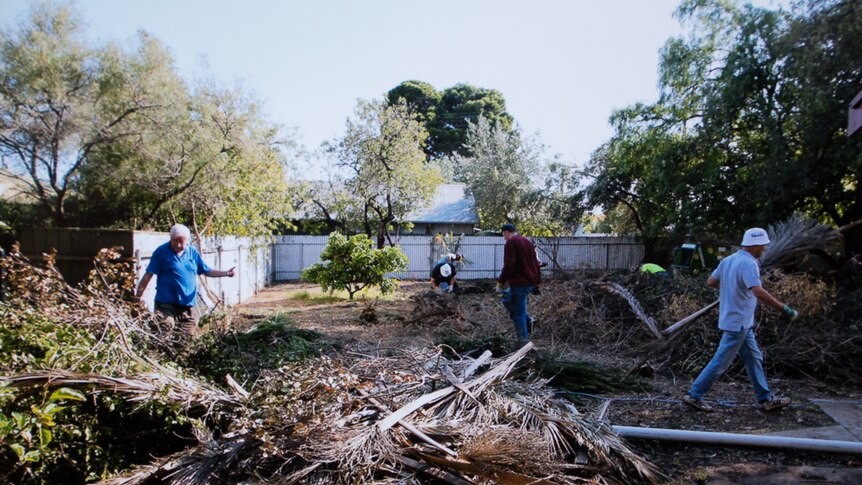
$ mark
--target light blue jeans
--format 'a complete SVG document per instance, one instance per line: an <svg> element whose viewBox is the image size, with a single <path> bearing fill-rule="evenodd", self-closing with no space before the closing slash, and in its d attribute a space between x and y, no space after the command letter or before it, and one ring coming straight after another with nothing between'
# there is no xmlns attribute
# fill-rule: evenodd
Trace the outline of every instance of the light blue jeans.
<svg viewBox="0 0 862 485"><path fill-rule="evenodd" d="M737 354L741 357L754 390L758 402L768 401L772 396L766 381L766 376L762 365L763 357L756 341L753 329L744 329L740 331L724 331L716 353L694 382L688 392L691 397L701 399L709 391L713 384L730 366Z"/></svg>
<svg viewBox="0 0 862 485"><path fill-rule="evenodd" d="M534 290L535 286L525 286L523 287L511 287L505 290L502 295L502 301L508 312L514 324L515 333L518 339L525 342L529 340L527 321L533 319L527 312L527 299L529 294Z"/></svg>

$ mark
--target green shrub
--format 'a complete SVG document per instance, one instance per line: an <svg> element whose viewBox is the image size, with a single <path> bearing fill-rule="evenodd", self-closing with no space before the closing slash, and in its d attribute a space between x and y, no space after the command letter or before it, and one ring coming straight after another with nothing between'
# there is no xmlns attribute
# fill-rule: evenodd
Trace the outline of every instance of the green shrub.
<svg viewBox="0 0 862 485"><path fill-rule="evenodd" d="M8 373L57 368L68 368L88 352L96 342L88 330L77 326L56 323L44 316L32 311L16 310L0 307L0 371ZM88 371L86 362L77 370Z"/></svg>
<svg viewBox="0 0 862 485"><path fill-rule="evenodd" d="M351 300L355 293L367 287L377 286L383 295L394 291L398 284L397 280L384 276L389 273L406 270L407 266L407 258L399 248L393 247L375 249L373 241L364 234L353 235L349 238L337 232L333 232L321 254L322 262L314 264L302 272L302 279L320 284L324 291L347 290Z"/></svg>

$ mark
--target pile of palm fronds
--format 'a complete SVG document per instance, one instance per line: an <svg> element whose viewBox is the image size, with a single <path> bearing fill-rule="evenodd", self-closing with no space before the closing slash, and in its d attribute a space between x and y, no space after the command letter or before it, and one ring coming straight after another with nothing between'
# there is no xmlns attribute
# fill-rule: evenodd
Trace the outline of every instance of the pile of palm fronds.
<svg viewBox="0 0 862 485"><path fill-rule="evenodd" d="M395 358L367 358L353 363L349 371L344 363L322 358L314 365L278 370L258 383L247 403L245 414L237 414L230 429L217 438L207 434L199 446L106 483L139 483L154 478L182 479L202 483L232 481L255 475L266 480L311 483L349 483L379 481L420 482L434 478L450 483L578 483L586 480L602 483L654 482L661 477L654 468L630 450L605 422L582 415L568 401L560 398L541 380L512 376L530 348L529 344L516 353L494 361L487 353L477 359L445 360L440 353L416 352Z"/></svg>
<svg viewBox="0 0 862 485"><path fill-rule="evenodd" d="M536 334L575 347L590 345L598 350L604 358L640 356L643 360L650 359L657 365L669 364L685 372L698 372L710 357L720 336L716 326L717 311L713 310L686 324L683 332L667 332L671 326L707 307L718 298L718 293L705 285L706 275L675 274L672 280L666 281L636 272L607 275L596 283L574 279L544 284L542 300L533 305L543 323ZM764 287L780 300L786 302L801 312L802 318L791 322L772 309L761 306L756 314L758 340L767 357L766 363L772 370L791 374L807 374L835 380L858 382L862 373L862 338L858 332L860 317L858 292L841 287L841 278L782 272L776 268L791 266L806 254L821 251L839 237L838 231L799 217L769 227L772 243L761 261Z"/></svg>
<svg viewBox="0 0 862 485"><path fill-rule="evenodd" d="M761 257L761 264L763 268L782 267L796 260L801 256L814 251L824 253L824 249L830 244L840 238L839 232L835 229L798 214L786 220L775 224L768 228L771 243Z"/></svg>

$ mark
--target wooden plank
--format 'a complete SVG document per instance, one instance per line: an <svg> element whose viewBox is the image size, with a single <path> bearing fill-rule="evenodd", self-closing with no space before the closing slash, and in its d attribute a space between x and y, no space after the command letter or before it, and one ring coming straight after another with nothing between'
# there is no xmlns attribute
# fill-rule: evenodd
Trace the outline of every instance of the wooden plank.
<svg viewBox="0 0 862 485"><path fill-rule="evenodd" d="M690 323L699 318L720 304L717 299L716 301L677 322L661 332L666 336L671 336L679 330L682 329Z"/></svg>

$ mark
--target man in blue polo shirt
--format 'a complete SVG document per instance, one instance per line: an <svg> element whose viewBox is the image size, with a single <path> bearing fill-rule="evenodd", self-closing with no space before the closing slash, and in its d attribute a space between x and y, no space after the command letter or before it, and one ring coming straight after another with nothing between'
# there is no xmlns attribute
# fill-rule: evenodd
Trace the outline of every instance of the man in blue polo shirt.
<svg viewBox="0 0 862 485"><path fill-rule="evenodd" d="M798 312L776 299L762 287L758 259L765 251L770 241L766 231L760 228L751 228L744 233L741 250L723 259L706 283L711 287L719 289L719 328L723 333L718 349L712 359L694 382L688 392L683 398L683 402L701 411L709 412L713 409L702 399L714 383L728 368L738 353L741 357L761 408L766 411L782 408L790 403L790 398L775 396L770 392L762 365L763 357L755 339L754 330L754 313L758 301L780 311L792 319L798 318Z"/></svg>
<svg viewBox="0 0 862 485"><path fill-rule="evenodd" d="M234 277L234 268L224 271L211 269L203 260L197 249L190 245L191 236L189 228L180 224L170 227L170 241L158 247L153 253L145 274L138 285L136 296L141 298L153 275L157 276L154 308L157 313L170 318L181 324L186 337L193 336L197 327L197 314L193 310L195 304L197 275L204 275L210 277Z"/></svg>

